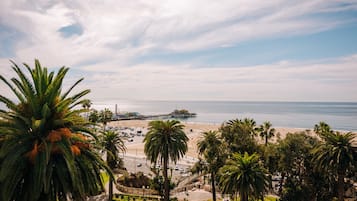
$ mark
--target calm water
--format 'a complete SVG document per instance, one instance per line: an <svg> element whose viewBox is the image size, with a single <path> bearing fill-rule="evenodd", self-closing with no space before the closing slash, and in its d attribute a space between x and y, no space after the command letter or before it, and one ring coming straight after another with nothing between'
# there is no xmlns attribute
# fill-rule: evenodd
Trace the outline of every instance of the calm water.
<svg viewBox="0 0 357 201"><path fill-rule="evenodd" d="M224 121L237 118L246 118L244 117L254 118L259 125L264 121L271 121L274 127L284 127L311 128L320 121L326 121L334 130L340 130L357 131L357 103L321 102L250 102L216 101L113 101L109 102L93 102L93 108L99 109L108 108L114 112L117 103L119 112L127 111L134 112L138 112L145 115L152 114L160 114L169 113L176 109L187 109L191 112L196 112L198 117L185 120L191 122L220 123Z"/></svg>

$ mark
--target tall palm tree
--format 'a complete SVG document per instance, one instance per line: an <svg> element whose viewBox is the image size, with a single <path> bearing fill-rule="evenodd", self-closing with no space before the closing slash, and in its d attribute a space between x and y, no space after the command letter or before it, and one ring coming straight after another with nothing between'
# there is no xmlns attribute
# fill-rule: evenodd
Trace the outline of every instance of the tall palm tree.
<svg viewBox="0 0 357 201"><path fill-rule="evenodd" d="M222 188L223 193L227 193L233 195L237 195L238 192L241 201L248 201L248 197L258 198L262 198L265 191L269 186L269 179L267 175L267 172L259 162L259 156L256 154L249 155L248 153L240 154L236 153L232 155L232 158L228 159L226 163L220 170L220 179L219 183Z"/></svg>
<svg viewBox="0 0 357 201"><path fill-rule="evenodd" d="M267 121L265 121L259 128L260 136L265 139L265 146L267 146L268 142L268 140L272 137L274 137L275 131L275 129L270 127L272 126L271 122Z"/></svg>
<svg viewBox="0 0 357 201"><path fill-rule="evenodd" d="M97 110L93 109L91 109L91 110L88 117L89 122L94 123L92 124L96 124L97 123L99 119L99 115Z"/></svg>
<svg viewBox="0 0 357 201"><path fill-rule="evenodd" d="M321 135L323 142L314 150L314 158L316 162L316 167L332 173L337 176L337 180L338 200L343 201L344 197L344 179L347 173L347 171L351 170L355 167L357 158L355 157L354 148L352 144L356 134L350 133L342 134L338 132L328 132Z"/></svg>
<svg viewBox="0 0 357 201"><path fill-rule="evenodd" d="M169 160L170 160L176 163L180 158L184 156L187 151L188 147L187 146L188 138L183 130L184 125L180 124L180 122L176 120L169 120L167 121L151 121L149 124L149 130L143 141L145 143L144 147L144 151L147 157L152 163L156 163L159 159L163 164L164 188L164 200L167 201L169 200L169 181L167 173Z"/></svg>
<svg viewBox="0 0 357 201"><path fill-rule="evenodd" d="M113 114L108 108L104 108L106 109L100 111L98 117L99 117L98 121L99 119L99 122L103 123L103 130L105 131L107 123L111 121L113 116Z"/></svg>
<svg viewBox="0 0 357 201"><path fill-rule="evenodd" d="M119 164L121 164L121 159L118 155L120 152L123 153L126 151L126 148L123 140L122 139L116 132L108 130L101 133L99 137L100 148L106 153L106 160L107 164L111 170L113 170L118 167ZM113 198L113 178L109 178L109 199L107 200L111 201Z"/></svg>
<svg viewBox="0 0 357 201"><path fill-rule="evenodd" d="M73 88L79 84L83 79L78 80L66 91L62 93L62 82L69 69L64 67L60 68L57 73L48 72L47 68L41 66L38 60L35 60L35 69L31 68L25 64L29 77L14 63L12 68L18 77L11 78L11 82L0 75L0 79L5 83L14 94L17 100L15 102L1 95L0 101L6 105L8 111L0 110L0 139L2 139L0 150L0 171L1 195L0 200L7 201L25 200L29 201L46 200L83 200L89 195L96 195L104 189L100 176L100 170L105 169L110 173L105 163L92 148L88 141L91 134L86 128L86 121L79 115L83 110L74 109L82 103L81 98L91 91L86 90L70 95Z"/></svg>
<svg viewBox="0 0 357 201"><path fill-rule="evenodd" d="M203 133L203 139L201 140L197 143L198 149L199 154L203 156L208 164L208 170L211 175L211 179L212 195L213 201L216 201L216 196L215 183L216 173L221 166L223 166L223 148L222 146L223 144L218 135L218 131L209 131Z"/></svg>

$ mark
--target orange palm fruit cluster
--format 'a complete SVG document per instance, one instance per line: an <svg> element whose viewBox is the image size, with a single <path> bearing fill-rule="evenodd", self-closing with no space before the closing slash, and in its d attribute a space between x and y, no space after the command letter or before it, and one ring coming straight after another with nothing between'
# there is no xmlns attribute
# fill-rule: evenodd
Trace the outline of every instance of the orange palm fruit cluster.
<svg viewBox="0 0 357 201"><path fill-rule="evenodd" d="M81 134L76 134L76 137L80 140L76 140L74 143L77 147L81 148L85 148L88 149L90 146L88 142L87 141L87 137Z"/></svg>
<svg viewBox="0 0 357 201"><path fill-rule="evenodd" d="M27 156L29 160L33 163L34 163L34 161L37 155L39 150L38 151L38 146L37 142L38 144L37 140L34 145L32 150L26 153L26 158Z"/></svg>
<svg viewBox="0 0 357 201"><path fill-rule="evenodd" d="M63 138L62 137L60 132L56 130L52 130L48 135L46 138L46 140L47 140L52 143L55 142L59 141Z"/></svg>
<svg viewBox="0 0 357 201"><path fill-rule="evenodd" d="M80 155L81 152L78 146L74 145L71 145L71 150L73 154L77 156Z"/></svg>
<svg viewBox="0 0 357 201"><path fill-rule="evenodd" d="M66 128L61 128L57 130L61 133L62 136L66 138L70 138L72 135L72 131L71 133L70 129Z"/></svg>
<svg viewBox="0 0 357 201"><path fill-rule="evenodd" d="M72 131L71 133L70 129L66 128L58 128L60 129L53 130L50 132L46 138L49 141L53 143L54 142L60 141L62 138L62 137L66 138L70 138L72 135Z"/></svg>

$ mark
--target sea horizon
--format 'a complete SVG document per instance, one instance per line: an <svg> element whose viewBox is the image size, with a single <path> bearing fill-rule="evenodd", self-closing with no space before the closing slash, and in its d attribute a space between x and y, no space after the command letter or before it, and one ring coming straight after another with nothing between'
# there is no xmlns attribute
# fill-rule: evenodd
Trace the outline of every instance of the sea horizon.
<svg viewBox="0 0 357 201"><path fill-rule="evenodd" d="M357 102L338 101L334 102L330 101L245 101L219 100L183 100L179 101L167 100L119 100L92 101L92 108L98 110L107 108L114 112L117 104L118 113L133 112L137 112L144 115L167 114L177 109L186 109L190 112L197 114L197 117L180 120L185 122L202 123L219 124L232 119L252 118L256 121L258 125L266 121L270 121L274 127L300 128L309 129L313 129L314 125L322 121L328 123L334 130L349 131L357 132ZM0 109L6 109L5 105L1 104Z"/></svg>
<svg viewBox="0 0 357 201"><path fill-rule="evenodd" d="M161 114L166 114L171 112L176 109L186 109L198 115L194 118L189 118L181 121L189 122L210 123L219 124L232 119L253 118L259 125L265 121L270 121L274 127L281 127L300 128L313 129L314 125L322 121L328 123L334 130L353 131L357 131L357 102L349 102L339 101L334 102L328 101L324 102L320 101L230 101L232 100L223 101L197 100L193 101L185 100L181 101L165 100L109 100L105 101L93 101L92 108L99 110L107 108L114 112L117 103L118 113L133 112L137 112L144 115Z"/></svg>

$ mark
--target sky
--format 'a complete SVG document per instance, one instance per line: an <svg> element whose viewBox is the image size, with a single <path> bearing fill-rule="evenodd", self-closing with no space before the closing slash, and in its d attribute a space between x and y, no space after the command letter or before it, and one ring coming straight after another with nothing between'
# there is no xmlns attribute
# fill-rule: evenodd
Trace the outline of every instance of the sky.
<svg viewBox="0 0 357 201"><path fill-rule="evenodd" d="M54 0L50 1L38 0L0 0L0 74L8 78L14 77L9 59L19 64L26 63L33 67L36 58L53 72L63 65L70 68L64 88L71 86L77 80L84 77L84 81L79 85L78 90L90 88L91 92L88 96L93 102L109 100L192 100L265 101L326 101L357 102L357 0L271 0L267 1L255 0L152 0L124 0ZM1 83L0 94L11 97L10 91Z"/></svg>

